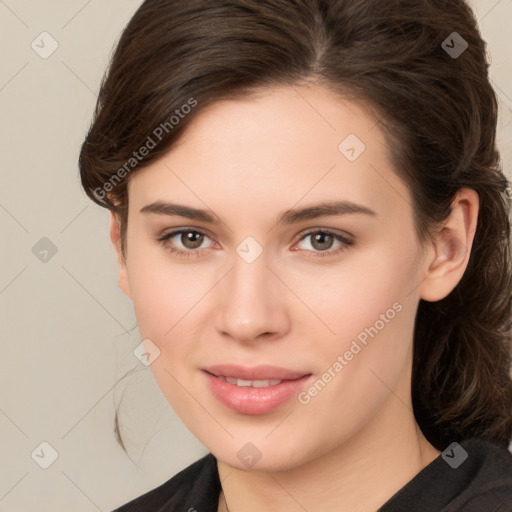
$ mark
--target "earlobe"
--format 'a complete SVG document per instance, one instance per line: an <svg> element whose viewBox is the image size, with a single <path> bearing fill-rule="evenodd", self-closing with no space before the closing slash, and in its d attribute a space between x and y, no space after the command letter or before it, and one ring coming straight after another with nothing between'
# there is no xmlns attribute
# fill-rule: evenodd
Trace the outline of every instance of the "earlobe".
<svg viewBox="0 0 512 512"><path fill-rule="evenodd" d="M127 296L131 298L131 294L127 269L125 258L122 251L122 243L120 227L120 223L116 215L113 211L110 211L110 238L113 245L117 260L118 268L118 282L121 289Z"/></svg>
<svg viewBox="0 0 512 512"><path fill-rule="evenodd" d="M479 207L479 198L477 192L471 189L463 188L457 193L452 203L452 210L450 215L436 235L432 243L431 251L429 251L430 258L427 262L427 276L420 285L420 298L432 302L438 301L446 297L457 285L463 276L468 264L477 224Z"/></svg>

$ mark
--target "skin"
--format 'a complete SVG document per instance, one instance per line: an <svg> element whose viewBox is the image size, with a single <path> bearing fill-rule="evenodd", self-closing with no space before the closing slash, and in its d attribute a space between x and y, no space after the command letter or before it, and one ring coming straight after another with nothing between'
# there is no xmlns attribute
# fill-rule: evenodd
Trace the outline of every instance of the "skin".
<svg viewBox="0 0 512 512"><path fill-rule="evenodd" d="M218 102L201 112L170 152L130 178L126 259L121 253L118 220L111 216L111 238L118 257L120 287L133 301L142 340L148 338L161 352L150 367L166 399L194 435L216 456L223 489L217 510L224 511L226 500L232 512L330 510L373 512L440 454L423 436L413 416L410 392L414 322L419 300L437 301L447 296L460 280L467 266L478 214L478 195L471 189L461 189L453 202L452 212L433 241L421 247L414 228L411 193L394 171L380 127L361 105L341 99L319 85L268 88L249 99ZM397 301L402 308L307 405L294 398L268 414L252 415L230 411L210 393L200 368L226 362L244 365L272 364L311 373L318 380L365 328L370 327ZM283 211L329 200L348 200L375 210L374 216L355 213L307 220L291 225L276 225L276 220ZM142 207L157 201L166 201L212 211L222 222L211 224L176 216L140 212ZM177 236L162 244L157 237L180 228L200 229L207 234L199 248ZM348 134L356 134L367 149L352 163L337 148ZM264 251L253 263L247 263L235 250L247 236L252 236ZM304 233L323 229L351 237L352 246L336 240L316 244L314 235L303 238ZM249 469L236 455L247 442L252 442L263 456ZM178 249L200 252L198 257L182 257L168 251L173 242ZM339 254L323 257L314 255L343 248Z"/></svg>

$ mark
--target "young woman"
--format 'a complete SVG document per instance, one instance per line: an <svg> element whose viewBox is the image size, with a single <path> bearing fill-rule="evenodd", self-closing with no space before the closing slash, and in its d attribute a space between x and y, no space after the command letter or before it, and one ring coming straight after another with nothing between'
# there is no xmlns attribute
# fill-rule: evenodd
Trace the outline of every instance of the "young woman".
<svg viewBox="0 0 512 512"><path fill-rule="evenodd" d="M120 288L132 299L148 364L169 404L210 453L153 490L117 509L121 511L273 512L337 510L364 512L433 511L512 511L512 456L507 449L512 438L510 197L496 147L497 99L489 81L485 47L472 12L463 0L145 0L123 33L103 81L94 120L80 153L81 182L92 200L111 210L111 238L118 255Z"/></svg>

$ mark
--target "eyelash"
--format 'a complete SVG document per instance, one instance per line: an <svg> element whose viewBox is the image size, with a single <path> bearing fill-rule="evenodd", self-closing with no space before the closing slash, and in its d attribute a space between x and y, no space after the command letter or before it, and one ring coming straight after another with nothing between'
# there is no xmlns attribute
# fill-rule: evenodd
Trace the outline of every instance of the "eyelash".
<svg viewBox="0 0 512 512"><path fill-rule="evenodd" d="M325 235L329 235L346 246L335 250L319 251L311 251L307 250L307 252L311 252L315 255L312 257L324 257L337 256L345 251L355 243L353 241L341 235L327 229L314 229L316 230L311 230L301 235L297 243L300 242L309 236L320 233ZM185 233L192 233L201 235L210 238L205 232L199 229L191 229L187 228L173 231L157 238L157 241L161 243L169 252L180 257L200 257L201 249L191 250L183 250L168 246L167 241L176 236Z"/></svg>

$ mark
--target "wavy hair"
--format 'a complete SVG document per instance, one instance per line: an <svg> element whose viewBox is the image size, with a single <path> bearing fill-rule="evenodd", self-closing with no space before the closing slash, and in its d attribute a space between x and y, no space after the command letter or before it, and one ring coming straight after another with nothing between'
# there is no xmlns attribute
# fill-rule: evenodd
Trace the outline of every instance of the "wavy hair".
<svg viewBox="0 0 512 512"><path fill-rule="evenodd" d="M217 101L249 95L251 91L276 85L293 85L303 80L316 81L341 96L365 104L377 119L387 142L395 170L411 190L417 238L424 244L448 215L455 193L464 186L476 190L480 200L478 223L467 269L453 292L438 302L419 301L414 333L412 391L414 417L428 441L441 451L452 441L478 436L508 446L512 438L512 277L510 223L511 198L496 145L497 97L489 79L486 47L473 12L462 0L145 0L122 33L104 75L93 121L80 151L79 164L82 186L93 201L120 214L123 254L125 254L128 204L127 183L131 175L166 153L188 125L205 107ZM158 126L167 126L157 144L149 153L133 162L134 150L143 147ZM198 104L175 123L163 124L193 99Z"/></svg>

